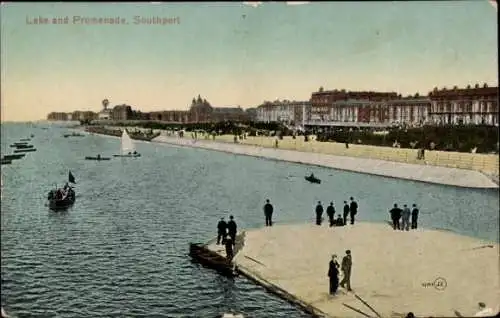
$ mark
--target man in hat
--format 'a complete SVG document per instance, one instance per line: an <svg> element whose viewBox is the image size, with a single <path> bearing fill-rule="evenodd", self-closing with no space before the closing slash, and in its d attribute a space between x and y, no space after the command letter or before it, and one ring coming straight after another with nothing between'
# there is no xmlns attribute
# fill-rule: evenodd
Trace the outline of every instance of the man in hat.
<svg viewBox="0 0 500 318"><path fill-rule="evenodd" d="M266 203L263 208L265 216L266 227L267 226L272 226L272 222L273 208L272 204L271 204L269 199L266 199Z"/></svg>
<svg viewBox="0 0 500 318"><path fill-rule="evenodd" d="M226 235L227 233L227 224L224 219L223 217L222 217L217 226L218 230L217 243L218 246L221 242L222 239L222 244L224 244Z"/></svg>
<svg viewBox="0 0 500 318"><path fill-rule="evenodd" d="M344 225L347 225L347 218L349 214L350 210L350 207L348 203L346 202L348 201L344 201L343 213L343 217Z"/></svg>
<svg viewBox="0 0 500 318"><path fill-rule="evenodd" d="M341 269L343 273L343 278L341 282L340 281L340 286L344 288L347 283L347 290L351 292L350 280L352 265L352 261L351 252L350 250L346 250L346 254L343 258L342 260Z"/></svg>
<svg viewBox="0 0 500 318"><path fill-rule="evenodd" d="M358 209L358 205L356 201L355 201L353 197L350 197L351 203L350 202L350 207L349 212L350 210L350 215L351 225L353 225L355 221L355 216L357 213Z"/></svg>
<svg viewBox="0 0 500 318"><path fill-rule="evenodd" d="M328 206L326 211L329 218L330 226L330 227L334 226L334 221L335 209L333 203L334 202L330 202L330 205Z"/></svg>
<svg viewBox="0 0 500 318"><path fill-rule="evenodd" d="M321 225L322 220L322 216L324 209L323 211L323 207L320 201L319 200L315 210L316 216L316 225Z"/></svg>
<svg viewBox="0 0 500 318"><path fill-rule="evenodd" d="M230 215L230 220L227 224L228 233L231 238L233 242L234 245L236 241L237 228L237 225L234 219L233 215Z"/></svg>

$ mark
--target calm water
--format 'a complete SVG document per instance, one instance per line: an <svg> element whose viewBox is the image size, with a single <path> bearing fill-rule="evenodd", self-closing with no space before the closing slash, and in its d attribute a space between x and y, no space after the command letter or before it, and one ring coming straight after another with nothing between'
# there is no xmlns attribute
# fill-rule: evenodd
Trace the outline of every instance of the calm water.
<svg viewBox="0 0 500 318"><path fill-rule="evenodd" d="M391 179L201 150L144 143L137 143L138 151L144 155L139 159L116 159L100 162L82 160L85 155L111 155L118 152L120 140L98 136L63 138L66 128L54 126L46 130L39 128L47 125L7 124L2 126L2 154L12 152L8 145L32 134L36 135L32 142L39 150L8 166L2 166L3 192L1 215L1 289L2 305L20 317L212 317L222 312L232 310L245 313L249 317L309 317L302 312L243 278L228 279L190 262L186 254L190 241L206 241L214 236L214 229L219 217L234 214L240 228L261 227L263 222L261 207L265 198L270 198L275 206L276 223L312 222L314 204L319 200L325 202L333 200L340 211L342 201L352 195L357 199L360 207L358 218L363 221L384 221L388 219L388 209L394 202L421 205L420 223L424 227L438 227L498 242L499 206L498 192L491 190L470 190ZM46 194L55 183L61 184L66 180L69 169L76 177L77 203L65 213L51 213L46 206ZM302 176L312 171L324 180L322 186L305 183Z"/></svg>

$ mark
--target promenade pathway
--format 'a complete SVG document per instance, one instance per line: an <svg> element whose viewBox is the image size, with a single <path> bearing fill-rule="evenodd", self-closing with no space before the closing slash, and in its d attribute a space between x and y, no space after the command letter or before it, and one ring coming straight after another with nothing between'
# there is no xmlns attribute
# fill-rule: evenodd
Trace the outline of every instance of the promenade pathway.
<svg viewBox="0 0 500 318"><path fill-rule="evenodd" d="M417 160L417 149L411 149L354 144L349 144L349 148L345 148L345 144L332 142L317 142L314 135L309 142L305 142L301 136L294 139L286 135L283 140L279 140L279 148L282 149L329 154L372 159L376 159L407 163L455 168L474 170L479 171L491 177L498 183L499 175L499 154L468 153L437 151L426 151L424 160ZM275 142L275 137L256 136L240 140L237 143L259 146L263 147L274 148ZM224 135L222 136L217 136L217 141L221 142L234 143L234 136L230 135Z"/></svg>
<svg viewBox="0 0 500 318"><path fill-rule="evenodd" d="M196 140L187 137L183 138L163 136L159 136L152 141L182 146L193 147L246 155L278 160L322 166L350 171L403 179L455 186L475 188L498 188L498 184L492 181L489 177L478 171L407 163L376 159L332 155L316 152L308 152L244 145L237 143L227 143L200 139Z"/></svg>

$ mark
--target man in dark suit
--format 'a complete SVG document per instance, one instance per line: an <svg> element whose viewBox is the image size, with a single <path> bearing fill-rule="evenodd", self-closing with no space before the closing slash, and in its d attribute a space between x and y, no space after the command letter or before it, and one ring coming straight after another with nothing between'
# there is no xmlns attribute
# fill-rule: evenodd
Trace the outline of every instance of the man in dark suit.
<svg viewBox="0 0 500 318"><path fill-rule="evenodd" d="M347 250L345 255L342 260L341 269L343 273L343 278L339 285L344 288L346 284L348 289L346 290L351 291L350 279L351 275L352 263L352 259L350 250Z"/></svg>
<svg viewBox="0 0 500 318"><path fill-rule="evenodd" d="M394 230L398 229L399 231L400 227L400 219L402 214L402 210L399 208L398 208L397 204L394 204L394 206L389 212L391 216L392 221Z"/></svg>
<svg viewBox="0 0 500 318"><path fill-rule="evenodd" d="M353 197L350 197L351 202L350 205L350 210L349 208L350 214L351 224L354 224L355 220L355 215L357 214L358 206L357 202L356 201L355 202Z"/></svg>
<svg viewBox="0 0 500 318"><path fill-rule="evenodd" d="M230 220L227 225L228 233L232 240L234 245L236 241L237 227L237 225L234 219L233 215L230 215Z"/></svg>
<svg viewBox="0 0 500 318"><path fill-rule="evenodd" d="M315 210L316 214L316 225L321 225L322 221L323 207L320 201L319 200Z"/></svg>
<svg viewBox="0 0 500 318"><path fill-rule="evenodd" d="M411 229L417 229L417 224L418 220L419 210L416 205L417 204L413 204L413 208L411 214Z"/></svg>
<svg viewBox="0 0 500 318"><path fill-rule="evenodd" d="M227 224L224 219L225 218L221 218L221 219L218 223L217 227L218 229L217 244L218 246L221 242L222 239L222 244L224 244L226 235L227 228Z"/></svg>
<svg viewBox="0 0 500 318"><path fill-rule="evenodd" d="M263 208L265 216L266 226L272 226L272 221L273 207L270 203L270 199L266 199L266 203Z"/></svg>
<svg viewBox="0 0 500 318"><path fill-rule="evenodd" d="M343 216L344 225L347 225L347 216L349 215L350 207L348 203L346 202L348 201L344 201Z"/></svg>
<svg viewBox="0 0 500 318"><path fill-rule="evenodd" d="M334 226L334 223L335 209L333 205L333 202L331 202L329 206L328 206L326 211L329 218L330 226L330 227Z"/></svg>

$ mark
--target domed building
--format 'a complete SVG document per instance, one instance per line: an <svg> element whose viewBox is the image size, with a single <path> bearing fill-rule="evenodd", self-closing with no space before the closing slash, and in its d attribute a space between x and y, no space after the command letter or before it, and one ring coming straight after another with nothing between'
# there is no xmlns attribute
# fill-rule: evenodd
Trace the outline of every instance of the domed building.
<svg viewBox="0 0 500 318"><path fill-rule="evenodd" d="M210 104L206 99L202 99L200 95L199 94L197 98L193 98L192 103L189 110L190 117L190 121L193 122L210 122L211 120L212 115L213 111L213 107Z"/></svg>

